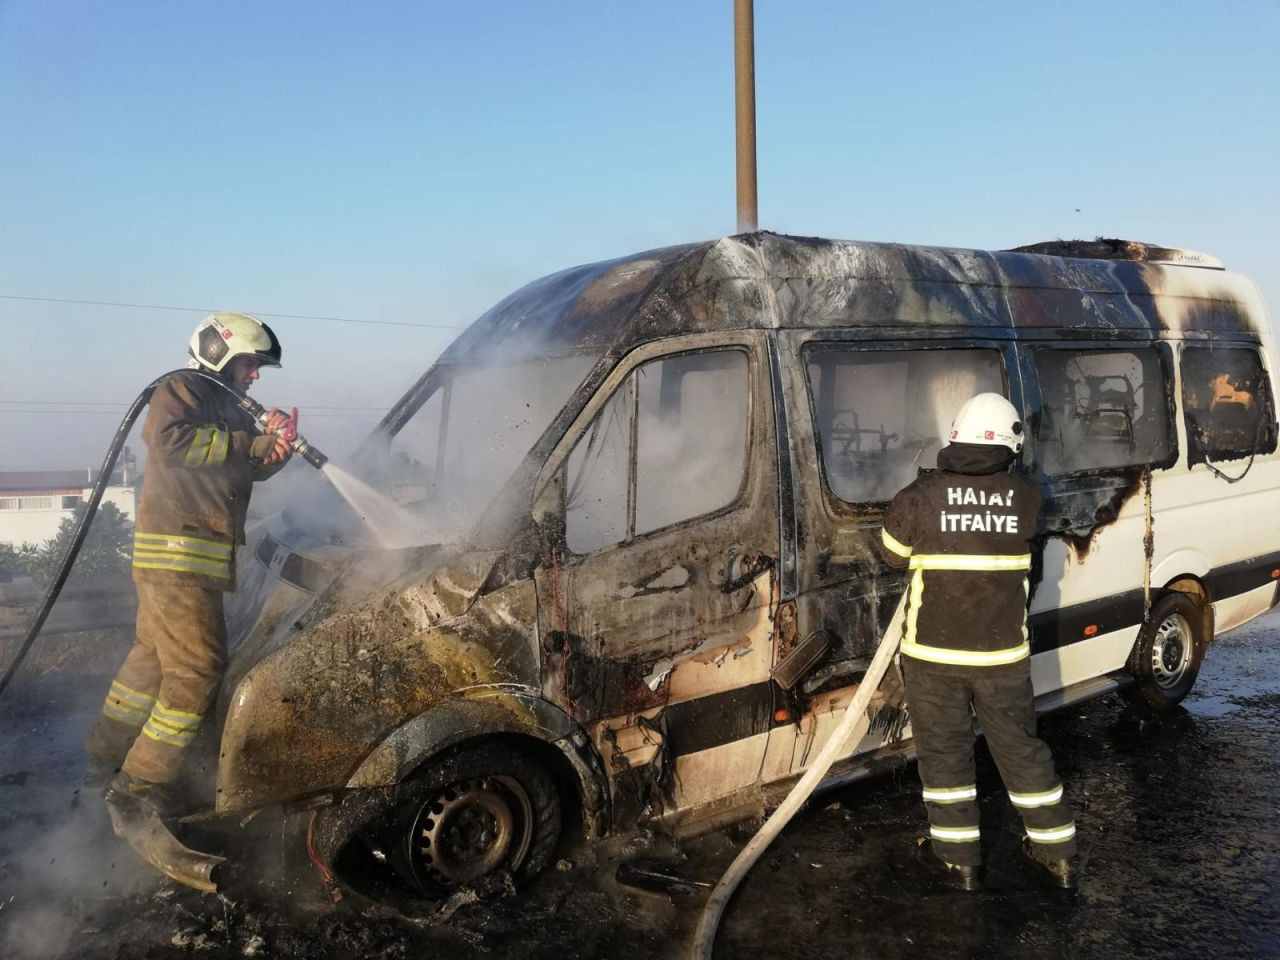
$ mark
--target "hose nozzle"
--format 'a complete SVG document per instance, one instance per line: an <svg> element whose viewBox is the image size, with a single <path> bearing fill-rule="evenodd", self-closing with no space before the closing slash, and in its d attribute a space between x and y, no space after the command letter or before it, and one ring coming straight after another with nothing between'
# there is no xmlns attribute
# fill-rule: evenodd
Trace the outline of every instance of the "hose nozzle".
<svg viewBox="0 0 1280 960"><path fill-rule="evenodd" d="M328 463L328 457L298 434L290 443L291 449L319 471ZM268 415L266 408L247 396L241 396L238 401L240 406L247 412L265 429Z"/></svg>

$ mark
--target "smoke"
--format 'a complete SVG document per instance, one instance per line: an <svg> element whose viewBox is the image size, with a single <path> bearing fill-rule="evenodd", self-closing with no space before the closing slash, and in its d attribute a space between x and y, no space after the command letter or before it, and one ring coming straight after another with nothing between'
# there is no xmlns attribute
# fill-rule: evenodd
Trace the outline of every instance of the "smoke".
<svg viewBox="0 0 1280 960"><path fill-rule="evenodd" d="M114 946L114 937L108 933L105 940L97 938L105 928L115 925L131 902L157 888L159 876L112 836L102 800L66 783L25 788L33 805L12 814L18 822L27 821L29 829L21 831L27 843L10 852L7 848L3 883L0 887L0 955L16 960L85 954L90 942L105 949ZM18 823L7 819L5 834L17 833ZM13 804L4 803L7 814ZM36 813L35 805L47 812Z"/></svg>
<svg viewBox="0 0 1280 960"><path fill-rule="evenodd" d="M114 946L95 937L95 932L116 922L112 917L157 885L157 875L112 835L105 807L96 791L81 786L85 762L81 744L101 705L107 682L102 674L112 670L126 648L119 634L59 634L39 640L36 658L26 664L0 702L0 722L7 733L0 741L0 956L18 959L84 955L87 945ZM97 649L93 672L85 672L83 651Z"/></svg>

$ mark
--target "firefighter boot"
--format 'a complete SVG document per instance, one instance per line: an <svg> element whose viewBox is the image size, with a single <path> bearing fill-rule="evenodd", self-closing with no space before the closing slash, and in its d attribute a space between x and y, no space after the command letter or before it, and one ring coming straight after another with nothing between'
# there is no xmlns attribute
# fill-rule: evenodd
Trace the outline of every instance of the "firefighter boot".
<svg viewBox="0 0 1280 960"><path fill-rule="evenodd" d="M93 757L89 757L82 780L83 787L100 795L104 793L113 779L120 771L120 764Z"/></svg>
<svg viewBox="0 0 1280 960"><path fill-rule="evenodd" d="M963 891L972 892L982 889L981 867L974 865L965 865L949 862L939 857L933 852L930 837L917 837L915 851L916 857L932 874L942 877L948 885Z"/></svg>
<svg viewBox="0 0 1280 960"><path fill-rule="evenodd" d="M1073 859L1066 858L1054 859L1044 859L1036 854L1034 846L1028 837L1024 836L1021 843L1022 857L1035 867L1037 876L1045 885L1064 890L1076 890L1079 882L1079 871Z"/></svg>
<svg viewBox="0 0 1280 960"><path fill-rule="evenodd" d="M173 813L173 804L168 792L168 784L144 780L133 776L121 770L111 781L104 794L107 804L123 811L130 810L144 814L150 812L154 814L163 821Z"/></svg>

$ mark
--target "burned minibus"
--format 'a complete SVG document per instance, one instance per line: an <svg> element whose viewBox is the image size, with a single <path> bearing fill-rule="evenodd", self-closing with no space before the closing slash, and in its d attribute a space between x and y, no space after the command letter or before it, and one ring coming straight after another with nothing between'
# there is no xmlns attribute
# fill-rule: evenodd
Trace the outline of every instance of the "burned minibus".
<svg viewBox="0 0 1280 960"><path fill-rule="evenodd" d="M592 839L650 820L682 835L762 812L798 778L840 720L905 585L876 551L886 501L935 460L957 407L977 391L1000 391L1022 411L1029 431L1021 462L1044 488L1043 543L1031 576L1030 641L1038 706L1047 710L1116 690L1158 709L1188 694L1211 638L1273 607L1280 575L1280 481L1271 332L1255 287L1207 256L1130 242L1060 243L992 252L753 234L653 251L555 274L515 292L473 323L387 414L352 466L396 508L366 523L330 490L297 491L256 529L228 609L232 660L218 710L215 812L233 823L267 807L310 811L308 845L325 870L369 895L434 897L502 875L527 880L547 864L564 830ZM832 772L837 783L911 756L910 728L869 733Z"/></svg>

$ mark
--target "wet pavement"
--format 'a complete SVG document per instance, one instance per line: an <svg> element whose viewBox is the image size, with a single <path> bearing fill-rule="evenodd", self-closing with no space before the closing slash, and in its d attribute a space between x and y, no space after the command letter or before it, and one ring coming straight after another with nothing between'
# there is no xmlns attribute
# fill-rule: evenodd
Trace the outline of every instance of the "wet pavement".
<svg viewBox="0 0 1280 960"><path fill-rule="evenodd" d="M1042 891L1017 858L1019 827L985 751L979 753L988 891L968 895L941 889L910 852L924 821L914 767L820 798L794 821L748 877L725 915L716 956L822 957L1251 958L1280 956L1280 614L1274 612L1216 642L1185 705L1157 723L1139 720L1114 696L1080 705L1040 721L1076 807L1086 865L1078 894ZM412 917L350 898L332 907L300 848L301 819L260 826L250 845L260 878L226 898L206 897L175 886L154 874L108 836L97 803L79 802L80 741L96 712L108 678L80 679L62 670L15 686L0 702L0 958L385 957L665 958L686 956L698 904L619 886L613 878L619 859L671 855L660 841L640 837L592 850L566 849L556 867L520 896L462 897ZM714 880L755 827L749 823L685 844L680 870L691 878Z"/></svg>

